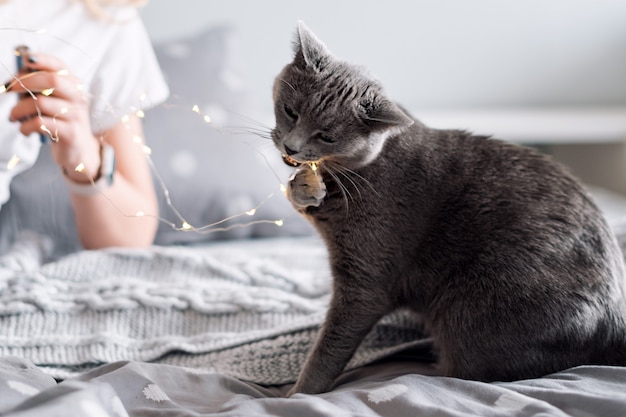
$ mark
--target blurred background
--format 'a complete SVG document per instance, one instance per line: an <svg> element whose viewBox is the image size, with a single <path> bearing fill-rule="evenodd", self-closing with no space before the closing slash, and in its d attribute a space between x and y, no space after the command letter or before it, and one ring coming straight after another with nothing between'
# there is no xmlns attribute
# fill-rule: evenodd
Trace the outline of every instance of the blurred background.
<svg viewBox="0 0 626 417"><path fill-rule="evenodd" d="M626 194L626 23L626 0L528 0L521 2L494 0L385 0L318 0L311 2L288 0L233 0L218 2L211 0L151 0L141 12L152 39L158 44L193 36L215 26L230 26L236 35L235 46L241 83L252 98L267 124L272 125L271 86L280 69L291 60L294 31L298 20L303 20L338 57L367 67L385 86L390 96L413 111L416 116L433 127L461 128L539 147L567 164L588 183L616 193Z"/></svg>

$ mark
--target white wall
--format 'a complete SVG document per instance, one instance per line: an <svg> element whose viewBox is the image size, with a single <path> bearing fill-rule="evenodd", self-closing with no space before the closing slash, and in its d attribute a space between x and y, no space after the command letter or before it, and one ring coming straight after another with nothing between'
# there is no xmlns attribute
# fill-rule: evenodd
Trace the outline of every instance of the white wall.
<svg viewBox="0 0 626 417"><path fill-rule="evenodd" d="M626 104L626 0L413 0L317 0L313 1L291 0L152 0L141 12L154 41L194 33L209 24L232 23L240 33L240 46L246 60L248 86L264 106L271 107L271 85L280 68L291 59L291 42L297 20L303 19L338 57L368 66L395 99L413 108L440 108L478 106L600 106Z"/></svg>

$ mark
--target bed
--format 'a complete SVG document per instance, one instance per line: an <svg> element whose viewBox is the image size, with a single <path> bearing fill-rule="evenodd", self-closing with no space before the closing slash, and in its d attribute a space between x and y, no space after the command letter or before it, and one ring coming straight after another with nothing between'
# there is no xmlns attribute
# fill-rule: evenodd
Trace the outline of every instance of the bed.
<svg viewBox="0 0 626 417"><path fill-rule="evenodd" d="M316 237L280 237L222 241L184 246L157 246L147 249L114 249L78 252L41 265L46 244L39 236L27 234L1 259L2 307L0 338L0 410L12 415L156 416L161 415L287 416L296 415L336 416L345 415L381 416L434 415L446 416L535 415L568 416L623 415L626 410L626 368L583 366L532 380L491 384L440 377L432 365L428 341L417 330L409 312L400 312L384 319L367 338L332 392L315 396L303 395L283 398L295 378L323 318L329 292L329 278L324 247Z"/></svg>
<svg viewBox="0 0 626 417"><path fill-rule="evenodd" d="M255 146L260 139L251 131L268 129L250 120L261 120L234 79L236 60L230 47L232 29L213 28L192 37L155 45L173 93L170 101L146 113L146 134L152 141L155 183L162 192L160 204L163 218L155 246L145 249L108 249L55 255L52 239L25 231L0 259L0 415L13 416L282 416L598 416L626 416L626 368L581 366L536 379L502 383L482 383L439 376L433 364L429 339L417 330L415 317L403 310L384 318L370 333L330 393L286 397L322 322L329 297L330 279L325 248L306 223L294 215L284 197L274 194L287 169L274 159L270 144ZM600 195L601 203L612 207L611 221L622 247L626 249L626 221L620 216L622 199ZM214 225L196 232L184 232L184 225ZM219 122L207 127L203 112ZM256 209L252 219L231 213L250 214L250 206ZM197 103L199 111L189 111Z"/></svg>

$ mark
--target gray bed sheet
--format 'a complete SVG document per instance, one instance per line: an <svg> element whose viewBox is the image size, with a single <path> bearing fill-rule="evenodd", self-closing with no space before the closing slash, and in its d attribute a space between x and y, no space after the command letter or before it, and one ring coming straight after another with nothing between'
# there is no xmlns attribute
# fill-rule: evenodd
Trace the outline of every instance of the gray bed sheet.
<svg viewBox="0 0 626 417"><path fill-rule="evenodd" d="M78 416L93 417L152 416L333 416L382 416L391 417L422 416L516 416L626 416L626 368L583 366L536 379L504 383L485 383L436 376L429 364L392 359L361 367L344 374L333 391L318 395L296 395L290 398L283 398L291 385L266 387L224 375L178 366L137 362L120 362L103 366L58 384L49 376L25 360L7 357L0 360L0 411L2 416Z"/></svg>

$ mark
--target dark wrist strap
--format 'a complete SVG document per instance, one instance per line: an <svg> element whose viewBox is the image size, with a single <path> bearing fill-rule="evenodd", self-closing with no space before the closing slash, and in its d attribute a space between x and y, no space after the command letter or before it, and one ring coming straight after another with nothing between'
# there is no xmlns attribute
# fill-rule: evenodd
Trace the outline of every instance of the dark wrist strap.
<svg viewBox="0 0 626 417"><path fill-rule="evenodd" d="M106 143L100 146L100 167L95 178L92 179L90 183L78 183L73 181L66 175L66 178L70 192L79 195L88 196L97 194L108 188L113 184L113 180L115 169L115 155L114 148ZM63 169L65 175L66 173L65 168L64 170Z"/></svg>

